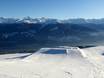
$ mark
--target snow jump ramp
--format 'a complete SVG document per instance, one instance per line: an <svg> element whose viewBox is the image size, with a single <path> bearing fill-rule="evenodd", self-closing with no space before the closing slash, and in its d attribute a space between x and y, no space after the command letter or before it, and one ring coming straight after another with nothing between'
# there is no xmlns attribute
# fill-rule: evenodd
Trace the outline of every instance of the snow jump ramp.
<svg viewBox="0 0 104 78"><path fill-rule="evenodd" d="M83 52L84 51L77 47L69 47L67 48L42 48L36 52L29 56L24 59L26 61L34 61L39 60L37 61L44 60L50 60L48 59L53 60L59 60L67 58L82 58L86 57L85 53Z"/></svg>

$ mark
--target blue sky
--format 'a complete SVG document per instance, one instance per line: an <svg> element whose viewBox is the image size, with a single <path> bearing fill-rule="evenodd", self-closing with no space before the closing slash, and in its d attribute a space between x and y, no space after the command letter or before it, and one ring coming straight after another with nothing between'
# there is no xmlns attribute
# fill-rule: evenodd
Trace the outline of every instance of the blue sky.
<svg viewBox="0 0 104 78"><path fill-rule="evenodd" d="M26 16L35 17L33 18L38 17L43 17L56 18L60 19L75 18L104 18L104 0L0 0L0 16L7 17L14 17L21 18Z"/></svg>

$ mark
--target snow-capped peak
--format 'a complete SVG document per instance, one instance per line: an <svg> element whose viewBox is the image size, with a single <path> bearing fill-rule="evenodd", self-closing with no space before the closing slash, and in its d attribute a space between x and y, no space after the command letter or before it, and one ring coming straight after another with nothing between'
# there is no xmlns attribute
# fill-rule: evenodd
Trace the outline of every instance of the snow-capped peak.
<svg viewBox="0 0 104 78"><path fill-rule="evenodd" d="M15 18L8 18L0 17L0 23L36 23L49 24L63 23L71 23L78 24L82 24L85 23L83 24L88 23L100 24L104 24L104 19L103 18L101 19L85 19L81 18L71 19L62 20L50 18L40 17L42 18L32 18L28 16L29 17L25 17L21 19Z"/></svg>

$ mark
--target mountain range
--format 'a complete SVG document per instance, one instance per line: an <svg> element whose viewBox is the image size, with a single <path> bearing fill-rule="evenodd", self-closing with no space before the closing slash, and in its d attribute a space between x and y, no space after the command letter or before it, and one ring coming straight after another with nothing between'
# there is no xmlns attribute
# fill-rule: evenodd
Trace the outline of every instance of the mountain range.
<svg viewBox="0 0 104 78"><path fill-rule="evenodd" d="M43 17L39 18L32 18L28 16L21 19L17 18L10 18L0 17L0 23L10 23L8 24L15 23L47 23L45 24L54 23L72 23L76 24L89 23L100 24L104 24L104 18L98 19L87 19L81 18L67 19L62 20L51 18L47 18Z"/></svg>
<svg viewBox="0 0 104 78"><path fill-rule="evenodd" d="M37 48L43 47L48 47L46 46L51 47L58 46L80 46L97 45L103 45L104 43L104 19L84 19L80 18L76 19L58 20L59 19L42 18L34 18L26 17L22 19L10 18L5 18L1 17L0 20L0 49L3 49L12 47L17 48L17 47L21 48L25 48L29 47L29 48L33 47L34 48L39 47Z"/></svg>

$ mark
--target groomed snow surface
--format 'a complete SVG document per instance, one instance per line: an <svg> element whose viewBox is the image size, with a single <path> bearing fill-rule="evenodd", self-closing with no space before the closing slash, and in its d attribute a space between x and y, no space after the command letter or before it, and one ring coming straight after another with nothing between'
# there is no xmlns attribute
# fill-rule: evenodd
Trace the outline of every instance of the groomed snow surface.
<svg viewBox="0 0 104 78"><path fill-rule="evenodd" d="M12 54L0 55L0 78L104 78L104 46L100 46L96 47L88 48L84 49L80 49L76 47L58 48L43 48L36 52L31 54L30 53L20 54Z"/></svg>

